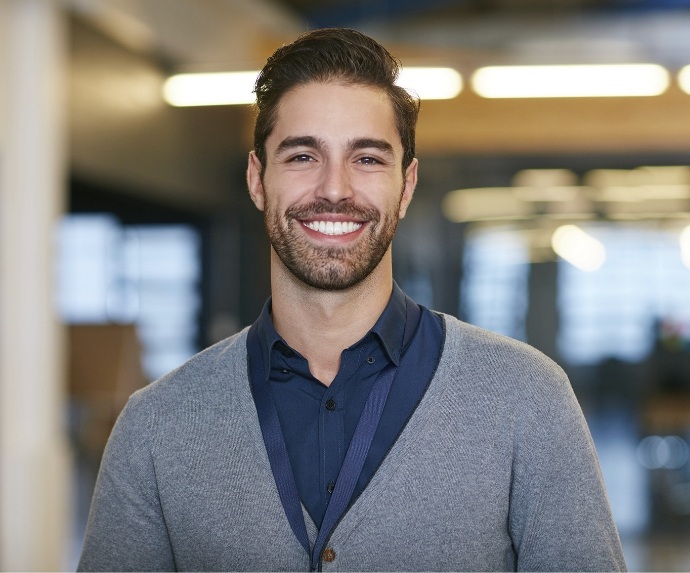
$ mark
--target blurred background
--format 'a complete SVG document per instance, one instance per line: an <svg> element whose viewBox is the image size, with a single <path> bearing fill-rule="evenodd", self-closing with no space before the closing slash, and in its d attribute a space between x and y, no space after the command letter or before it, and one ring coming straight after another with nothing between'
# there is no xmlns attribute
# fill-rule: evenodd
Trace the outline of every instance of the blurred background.
<svg viewBox="0 0 690 573"><path fill-rule="evenodd" d="M185 105L164 99L165 81L178 74L257 71L271 52L304 30L324 26L352 26L379 39L407 68L440 67L455 69L451 93L422 101L417 146L421 174L416 196L394 244L395 280L420 303L532 344L557 360L568 373L592 431L631 571L690 571L690 67L690 0L8 0L0 0L0 570L72 570L76 566L95 474L111 425L129 394L206 347L253 322L269 292L268 247L261 218L247 197L244 174L254 115L249 104ZM543 85L526 65L548 73ZM501 72L512 73L507 84L492 83ZM592 91L612 82L613 93ZM427 78L418 91L441 82Z"/></svg>

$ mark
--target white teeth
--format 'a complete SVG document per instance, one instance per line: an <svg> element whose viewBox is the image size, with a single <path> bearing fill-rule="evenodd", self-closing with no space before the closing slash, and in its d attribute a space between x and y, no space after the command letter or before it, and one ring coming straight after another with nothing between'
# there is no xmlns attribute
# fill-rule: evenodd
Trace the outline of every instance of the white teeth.
<svg viewBox="0 0 690 573"><path fill-rule="evenodd" d="M307 223L304 223L306 227L323 234L330 235L342 235L354 232L359 229L362 225L361 223L351 222L316 221L312 221Z"/></svg>

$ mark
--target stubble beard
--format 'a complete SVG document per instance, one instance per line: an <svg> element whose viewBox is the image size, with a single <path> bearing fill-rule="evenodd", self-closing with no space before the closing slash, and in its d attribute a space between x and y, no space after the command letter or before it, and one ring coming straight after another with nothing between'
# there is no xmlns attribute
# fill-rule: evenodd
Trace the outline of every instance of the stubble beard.
<svg viewBox="0 0 690 573"><path fill-rule="evenodd" d="M324 290L345 290L358 284L372 273L388 250L396 231L398 222L397 210L383 217L377 209L358 206L352 203L334 204L316 201L306 205L289 207L283 216L274 206L267 205L264 216L264 220L269 239L276 253L287 269L300 281L311 287ZM352 246L321 246L313 244L304 235L300 221L315 218L318 214L337 213L359 221L366 221L367 227L364 232Z"/></svg>

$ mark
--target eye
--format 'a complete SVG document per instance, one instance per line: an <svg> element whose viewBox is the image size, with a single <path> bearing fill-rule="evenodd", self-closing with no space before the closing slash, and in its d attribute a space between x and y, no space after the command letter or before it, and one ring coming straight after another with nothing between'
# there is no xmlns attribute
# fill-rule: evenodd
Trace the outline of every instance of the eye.
<svg viewBox="0 0 690 573"><path fill-rule="evenodd" d="M357 160L358 162L364 165L377 165L381 163L377 158L369 156L364 156L366 157L362 157Z"/></svg>
<svg viewBox="0 0 690 573"><path fill-rule="evenodd" d="M307 154L299 154L294 156L289 159L290 162L305 162L314 161L313 157Z"/></svg>

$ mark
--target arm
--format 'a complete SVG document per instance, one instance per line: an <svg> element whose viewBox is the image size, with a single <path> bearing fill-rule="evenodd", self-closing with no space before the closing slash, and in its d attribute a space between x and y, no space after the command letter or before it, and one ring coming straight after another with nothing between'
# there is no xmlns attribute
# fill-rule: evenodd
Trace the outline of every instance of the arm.
<svg viewBox="0 0 690 573"><path fill-rule="evenodd" d="M90 512L84 544L78 571L173 571L176 567L160 504L150 443L152 429L148 413L139 396L135 395L130 400L117 421L107 445L101 465Z"/></svg>
<svg viewBox="0 0 690 573"><path fill-rule="evenodd" d="M509 528L518 559L517 570L544 571L625 571L625 565L617 531L611 515L605 488L593 442L579 406L565 375L558 368L553 383L542 386L539 395L534 397L534 405L523 419L517 438L510 506Z"/></svg>

